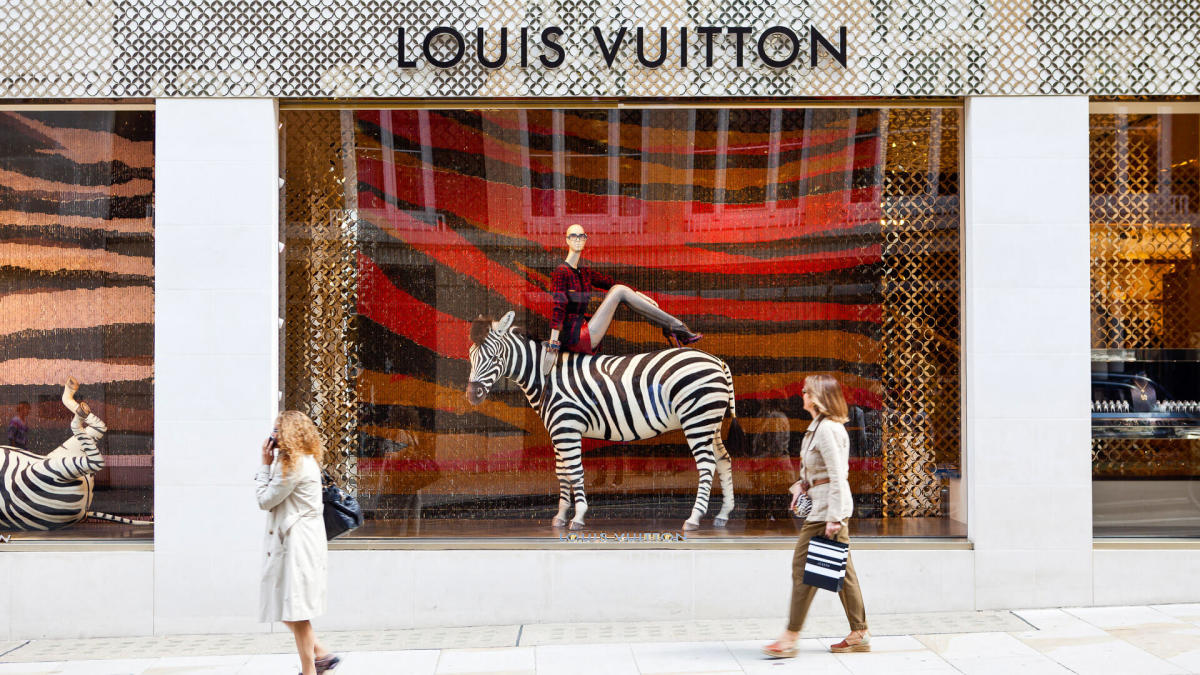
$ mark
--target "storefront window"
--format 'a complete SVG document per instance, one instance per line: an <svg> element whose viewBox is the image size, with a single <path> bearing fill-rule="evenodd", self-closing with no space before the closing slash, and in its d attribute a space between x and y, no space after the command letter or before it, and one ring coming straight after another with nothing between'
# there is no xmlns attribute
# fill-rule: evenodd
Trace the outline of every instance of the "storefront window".
<svg viewBox="0 0 1200 675"><path fill-rule="evenodd" d="M1200 149L1200 110L1193 104L1172 108L1160 103L1094 103L1091 118L1091 188L1092 389L1094 529L1097 536L1195 536L1200 533L1200 365Z"/></svg>
<svg viewBox="0 0 1200 675"><path fill-rule="evenodd" d="M850 482L856 506L852 529L860 535L961 536L965 534L960 450L959 159L961 112L958 108L626 109L587 110L283 110L285 163L284 370L285 405L310 412L327 437L329 467L357 491L370 519L357 537L561 537L567 531L550 527L560 495L553 442L522 389L503 378L477 407L466 400L472 320L515 312L515 324L540 341L550 335L552 275L567 254L566 230L575 223L587 230L584 264L652 297L660 307L705 336L694 345L729 365L746 445L731 452L735 508L723 528L713 525L729 485L714 477L709 512L688 538L795 535L797 525L787 511L787 487L798 475L800 441L810 422L800 396L805 375L827 373L839 379L850 405ZM680 430L635 443L584 439L582 449L589 532L608 533L678 532L697 498L698 467ZM602 341L602 355L630 355L668 347L658 327L622 306Z"/></svg>
<svg viewBox="0 0 1200 675"><path fill-rule="evenodd" d="M153 485L154 177L154 114L150 111L0 111L0 251L0 287L0 407L6 434L0 460L0 535L18 538L144 538L152 536Z"/></svg>

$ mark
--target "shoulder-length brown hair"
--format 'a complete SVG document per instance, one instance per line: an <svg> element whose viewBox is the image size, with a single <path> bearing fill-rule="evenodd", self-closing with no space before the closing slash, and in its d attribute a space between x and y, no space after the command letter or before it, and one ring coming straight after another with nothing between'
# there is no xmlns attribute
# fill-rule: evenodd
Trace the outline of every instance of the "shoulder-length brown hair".
<svg viewBox="0 0 1200 675"><path fill-rule="evenodd" d="M281 412L278 419L278 428L277 443L279 450L279 458L284 475L292 470L303 455L311 455L321 466L324 453L324 445L313 421L304 413L294 410Z"/></svg>
<svg viewBox="0 0 1200 675"><path fill-rule="evenodd" d="M849 418L847 405L839 383L832 376L824 374L806 376L804 384L814 407L818 413L827 417L834 422L843 423L847 422Z"/></svg>

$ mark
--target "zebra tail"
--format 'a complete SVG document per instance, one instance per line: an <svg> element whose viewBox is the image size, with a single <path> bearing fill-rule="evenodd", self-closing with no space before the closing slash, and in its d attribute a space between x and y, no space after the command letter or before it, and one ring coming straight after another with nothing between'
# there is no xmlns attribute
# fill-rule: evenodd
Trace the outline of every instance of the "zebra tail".
<svg viewBox="0 0 1200 675"><path fill-rule="evenodd" d="M153 521L134 520L100 512L87 511L85 518L130 525L153 525Z"/></svg>
<svg viewBox="0 0 1200 675"><path fill-rule="evenodd" d="M732 455L746 456L747 442L746 436L737 419L735 394L732 375L727 364L722 361L722 367L729 386L729 410L731 417L731 422L725 445Z"/></svg>

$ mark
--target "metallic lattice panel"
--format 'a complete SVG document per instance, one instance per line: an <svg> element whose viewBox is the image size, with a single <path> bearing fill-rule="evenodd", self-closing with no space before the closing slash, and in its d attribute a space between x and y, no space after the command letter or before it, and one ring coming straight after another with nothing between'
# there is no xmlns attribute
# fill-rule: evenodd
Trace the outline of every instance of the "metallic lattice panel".
<svg viewBox="0 0 1200 675"><path fill-rule="evenodd" d="M1200 348L1200 198L1200 146L1195 142L1200 129L1200 115L1182 110L1175 114L1106 113L1090 115L1091 211L1091 305L1092 347L1115 361L1110 365L1118 375L1159 367L1151 377L1177 371L1187 363L1154 364L1158 350L1194 350ZM1128 438L1093 438L1093 476L1103 479L1148 478L1191 478L1200 464L1200 442L1192 438L1147 438L1153 428L1141 428ZM1132 356L1119 356L1123 350L1139 350L1139 361L1135 367ZM1176 391L1178 398L1192 398L1186 391Z"/></svg>
<svg viewBox="0 0 1200 675"><path fill-rule="evenodd" d="M884 137L889 138L885 166L882 227L884 238L882 255L883 341L886 347L882 365L884 400L883 449L884 466L883 511L886 516L937 516L943 506L938 465L958 467L960 458L959 345L959 146L961 111L954 109L894 109L887 112Z"/></svg>
<svg viewBox="0 0 1200 675"><path fill-rule="evenodd" d="M341 485L357 489L356 451L357 401L355 385L357 362L353 330L357 287L356 220L353 202L348 204L343 183L355 175L344 171L343 115L334 111L297 111L285 120L295 131L285 134L287 174L284 279L285 306L284 387L286 408L302 410L314 420L327 446L325 464Z"/></svg>
<svg viewBox="0 0 1200 675"><path fill-rule="evenodd" d="M678 2L667 0L559 0L446 2L350 0L98 0L94 2L13 0L0 4L0 26L6 46L0 54L0 98L235 96L249 97L734 96L930 96L1056 94L1191 94L1200 72L1197 0L1066 0L1038 2L983 0L840 0L781 3L762 0ZM775 70L757 56L757 36L774 24L804 30L809 24L837 42L838 27L847 27L846 69L826 55L815 69L807 65L808 39L799 40L800 64ZM436 25L451 25L466 33L466 59L445 71L425 64L405 71L397 67L396 30L405 26L413 36L410 51ZM515 56L500 68L486 69L475 57L475 28L485 28L485 54L497 55L500 26L509 28L510 54L516 54L519 30L529 28L531 67L521 68ZM693 31L698 26L744 26L752 29L743 68L734 66L735 38L727 33L716 38L714 66L705 68L703 40ZM560 68L545 68L537 61L540 32L547 26L563 26L566 61ZM591 31L591 26L630 28L612 68L606 65ZM646 58L657 55L659 26L667 26L669 59L659 68L640 66L633 37L637 25L647 28ZM692 30L688 66L680 66L679 27ZM781 59L787 45L778 35L763 46L770 59ZM447 54L448 38L433 43L434 56Z"/></svg>

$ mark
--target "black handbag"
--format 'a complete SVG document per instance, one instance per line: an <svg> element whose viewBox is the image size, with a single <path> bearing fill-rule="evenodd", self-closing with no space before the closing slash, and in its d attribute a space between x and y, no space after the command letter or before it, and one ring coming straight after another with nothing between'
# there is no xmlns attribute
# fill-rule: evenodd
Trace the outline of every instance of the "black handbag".
<svg viewBox="0 0 1200 675"><path fill-rule="evenodd" d="M363 511L356 498L345 491L334 482L331 475L327 472L323 472L322 492L323 502L323 518L326 532L327 540L331 540L362 525L364 521Z"/></svg>

